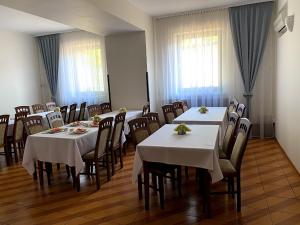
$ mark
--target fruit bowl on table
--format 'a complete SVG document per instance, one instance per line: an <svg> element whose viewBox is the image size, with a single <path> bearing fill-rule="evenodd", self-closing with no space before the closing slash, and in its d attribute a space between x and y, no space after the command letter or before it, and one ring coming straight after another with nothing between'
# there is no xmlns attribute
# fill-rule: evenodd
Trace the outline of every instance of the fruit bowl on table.
<svg viewBox="0 0 300 225"><path fill-rule="evenodd" d="M78 128L74 129L71 133L74 134L83 134L87 132L88 130L84 128Z"/></svg>
<svg viewBox="0 0 300 225"><path fill-rule="evenodd" d="M81 125L82 124L78 121L72 123L70 123L69 126L72 127L76 127Z"/></svg>
<svg viewBox="0 0 300 225"><path fill-rule="evenodd" d="M52 134L62 132L66 130L62 127L58 127L56 128L52 128L47 131L47 133Z"/></svg>

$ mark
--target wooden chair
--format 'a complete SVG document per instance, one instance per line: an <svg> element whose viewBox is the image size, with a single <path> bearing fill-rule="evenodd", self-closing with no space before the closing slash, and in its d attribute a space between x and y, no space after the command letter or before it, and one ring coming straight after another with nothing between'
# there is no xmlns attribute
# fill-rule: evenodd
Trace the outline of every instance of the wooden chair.
<svg viewBox="0 0 300 225"><path fill-rule="evenodd" d="M144 162L144 177L145 205L145 209L148 210L149 208L149 187L153 188L155 191L159 191L160 201L160 205L163 210L164 206L164 178L171 178L172 182L173 188L175 188L175 181L177 180L179 195L181 195L181 166L162 164L164 163L148 162ZM148 118L144 117L133 119L133 120L129 121L129 124L135 146L147 138L151 134L148 124ZM138 177L138 183L139 199L142 199L142 186L143 182L141 173ZM149 185L149 173L152 177L152 186ZM159 185L158 190L157 187L157 177ZM177 171L177 179L175 175ZM171 176L166 175L171 173Z"/></svg>
<svg viewBox="0 0 300 225"><path fill-rule="evenodd" d="M226 194L237 195L237 211L240 212L241 208L241 188L240 173L243 156L246 149L247 144L252 126L251 122L245 118L241 118L239 124L237 137L233 147L232 153L230 159L219 159L219 162L224 178L227 178L228 186L228 191L224 192L216 192L211 194ZM235 179L236 181L236 189L235 186Z"/></svg>
<svg viewBox="0 0 300 225"><path fill-rule="evenodd" d="M26 132L28 136L31 135L44 131L46 129L43 127L42 120L43 120L42 116L28 116L30 117L23 118L23 121ZM51 178L52 164L48 162L46 162L46 170L48 182L49 186L51 183ZM40 181L40 185L43 186L43 162L39 161L38 162L38 168ZM34 179L37 179L37 175L36 162L35 165Z"/></svg>
<svg viewBox="0 0 300 225"><path fill-rule="evenodd" d="M115 165L117 162L117 152L119 153L120 165L121 168L123 168L123 161L122 150L123 146L122 141L122 131L123 131L126 114L125 111L124 113L120 113L115 116L114 125L112 135L112 137L110 149L111 153L112 169L112 175L114 175L115 171Z"/></svg>
<svg viewBox="0 0 300 225"><path fill-rule="evenodd" d="M239 117L237 113L236 112L233 112L229 113L229 120L228 124L224 137L222 146L219 150L219 158L224 159L229 159L231 155L233 140L234 142L234 135L236 131L237 126L239 119Z"/></svg>
<svg viewBox="0 0 300 225"><path fill-rule="evenodd" d="M184 113L184 111L183 102L179 101L178 102L174 102L172 103L173 105L174 113L176 117L177 117Z"/></svg>
<svg viewBox="0 0 300 225"><path fill-rule="evenodd" d="M45 104L47 112L48 111L54 111L54 110L56 107L56 103L54 102L49 102Z"/></svg>
<svg viewBox="0 0 300 225"><path fill-rule="evenodd" d="M108 102L100 104L100 106L102 114L111 112L112 111L111 106L112 105Z"/></svg>
<svg viewBox="0 0 300 225"><path fill-rule="evenodd" d="M18 160L18 152L19 150L20 159L23 155L23 151L25 146L24 139L24 130L25 132L23 120L27 117L27 113L26 112L23 112L15 114L15 118L13 130L12 144L14 149L16 163Z"/></svg>
<svg viewBox="0 0 300 225"><path fill-rule="evenodd" d="M48 121L50 129L51 128L55 128L64 126L63 118L62 117L61 112L51 112L47 114L46 117Z"/></svg>
<svg viewBox="0 0 300 225"><path fill-rule="evenodd" d="M151 112L146 114L142 117L144 117L148 118L148 123L149 129L151 134L158 130L161 126L159 119L159 116L157 112Z"/></svg>
<svg viewBox="0 0 300 225"><path fill-rule="evenodd" d="M67 114L68 106L63 106L61 107L60 108L60 112L62 116L63 121L66 125L67 121Z"/></svg>
<svg viewBox="0 0 300 225"><path fill-rule="evenodd" d="M150 112L150 104L148 103L144 105L143 108L142 116L143 116L148 113Z"/></svg>
<svg viewBox="0 0 300 225"><path fill-rule="evenodd" d="M236 112L237 108L239 103L238 102L234 97L232 100L231 98L228 108L228 113L232 112Z"/></svg>
<svg viewBox="0 0 300 225"><path fill-rule="evenodd" d="M82 104L81 102L80 109L78 117L78 121L82 121L85 120L85 116L86 102L83 102Z"/></svg>
<svg viewBox="0 0 300 225"><path fill-rule="evenodd" d="M173 120L175 119L175 115L173 106L172 104L168 104L163 106L162 105L162 109L166 125L167 124L172 124Z"/></svg>
<svg viewBox="0 0 300 225"><path fill-rule="evenodd" d="M10 165L10 154L9 149L7 143L7 132L9 120L9 115L1 115L0 118L0 148L4 148L4 154L6 158L7 165Z"/></svg>
<svg viewBox="0 0 300 225"><path fill-rule="evenodd" d="M87 107L88 113L90 118L91 117L92 117L96 115L101 115L102 113L101 106L99 105L91 105Z"/></svg>
<svg viewBox="0 0 300 225"><path fill-rule="evenodd" d="M244 113L246 108L244 104L240 103L239 103L236 111L239 116L239 117L243 117Z"/></svg>
<svg viewBox="0 0 300 225"><path fill-rule="evenodd" d="M71 122L75 122L76 110L77 106L76 102L75 104L70 105L70 107L68 119L68 124L73 123Z"/></svg>
<svg viewBox="0 0 300 225"><path fill-rule="evenodd" d="M96 175L96 186L98 191L100 188L100 161L104 161L105 162L102 166L106 167L107 171L107 179L109 182L110 178L110 173L109 152L109 142L111 135L111 130L113 121L113 117L108 117L100 121L99 126L98 134L96 144L95 150L93 150L89 152L82 156L83 161L85 162L88 168L94 165L95 167L95 174L90 173L90 169L88 169L88 175ZM79 185L79 181L76 183ZM79 191L79 186L78 188Z"/></svg>
<svg viewBox="0 0 300 225"><path fill-rule="evenodd" d="M25 112L29 115L30 113L30 106L19 106L15 107L15 109L16 113Z"/></svg>
<svg viewBox="0 0 300 225"><path fill-rule="evenodd" d="M44 111L44 106L41 104L35 104L33 105L32 106L33 112L34 114L44 112L45 110Z"/></svg>
<svg viewBox="0 0 300 225"><path fill-rule="evenodd" d="M188 106L187 100L182 100L183 108L184 113L185 112L188 111L189 107Z"/></svg>

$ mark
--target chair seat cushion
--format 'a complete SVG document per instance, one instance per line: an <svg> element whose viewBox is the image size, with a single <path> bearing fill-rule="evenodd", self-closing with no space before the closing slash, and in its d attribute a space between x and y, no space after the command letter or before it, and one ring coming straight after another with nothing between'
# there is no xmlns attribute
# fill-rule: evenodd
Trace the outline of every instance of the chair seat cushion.
<svg viewBox="0 0 300 225"><path fill-rule="evenodd" d="M88 160L89 161L94 160L95 150L93 150L83 155L82 158L84 161Z"/></svg>
<svg viewBox="0 0 300 225"><path fill-rule="evenodd" d="M233 176L237 175L236 174L236 169L235 169L230 161L231 160L223 159L219 159L219 161L220 167L224 177Z"/></svg>
<svg viewBox="0 0 300 225"><path fill-rule="evenodd" d="M219 158L222 159L227 159L227 157L226 153L222 150L220 148L218 154L219 152Z"/></svg>

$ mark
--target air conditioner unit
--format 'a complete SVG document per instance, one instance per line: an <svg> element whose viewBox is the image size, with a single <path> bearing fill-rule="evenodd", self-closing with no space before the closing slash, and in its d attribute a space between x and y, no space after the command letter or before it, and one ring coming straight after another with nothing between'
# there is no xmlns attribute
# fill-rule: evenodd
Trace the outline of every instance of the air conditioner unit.
<svg viewBox="0 0 300 225"><path fill-rule="evenodd" d="M283 14L284 13L280 13L277 17L273 24L275 32L280 33L278 34L283 34L287 31L287 27L285 22L285 18Z"/></svg>

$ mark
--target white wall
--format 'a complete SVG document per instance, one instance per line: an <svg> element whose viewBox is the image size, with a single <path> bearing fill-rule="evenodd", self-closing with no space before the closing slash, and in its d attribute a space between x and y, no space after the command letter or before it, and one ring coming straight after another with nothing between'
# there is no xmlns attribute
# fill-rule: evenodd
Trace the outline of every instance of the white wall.
<svg viewBox="0 0 300 225"><path fill-rule="evenodd" d="M288 2L288 14L295 14L295 23L293 32L287 32L277 40L277 64L276 87L276 136L280 144L290 159L298 170L300 173L300 123L299 119L300 113L299 99L300 93L300 66L299 62L300 52L300 0L279 0L278 5L279 10L283 6L285 2Z"/></svg>
<svg viewBox="0 0 300 225"><path fill-rule="evenodd" d="M36 43L33 37L29 35L17 32L8 31L4 30L0 30L0 83L0 114L8 113L12 116L15 112L14 107L18 105L29 105L41 102L41 94L39 70L38 59L37 55L38 51Z"/></svg>
<svg viewBox="0 0 300 225"><path fill-rule="evenodd" d="M107 36L105 40L106 46L107 69L110 76L111 95L112 109L118 109L122 107L126 107L129 109L142 109L142 106L147 102L146 83L146 70L147 72L146 57L145 32L131 32L129 33Z"/></svg>

